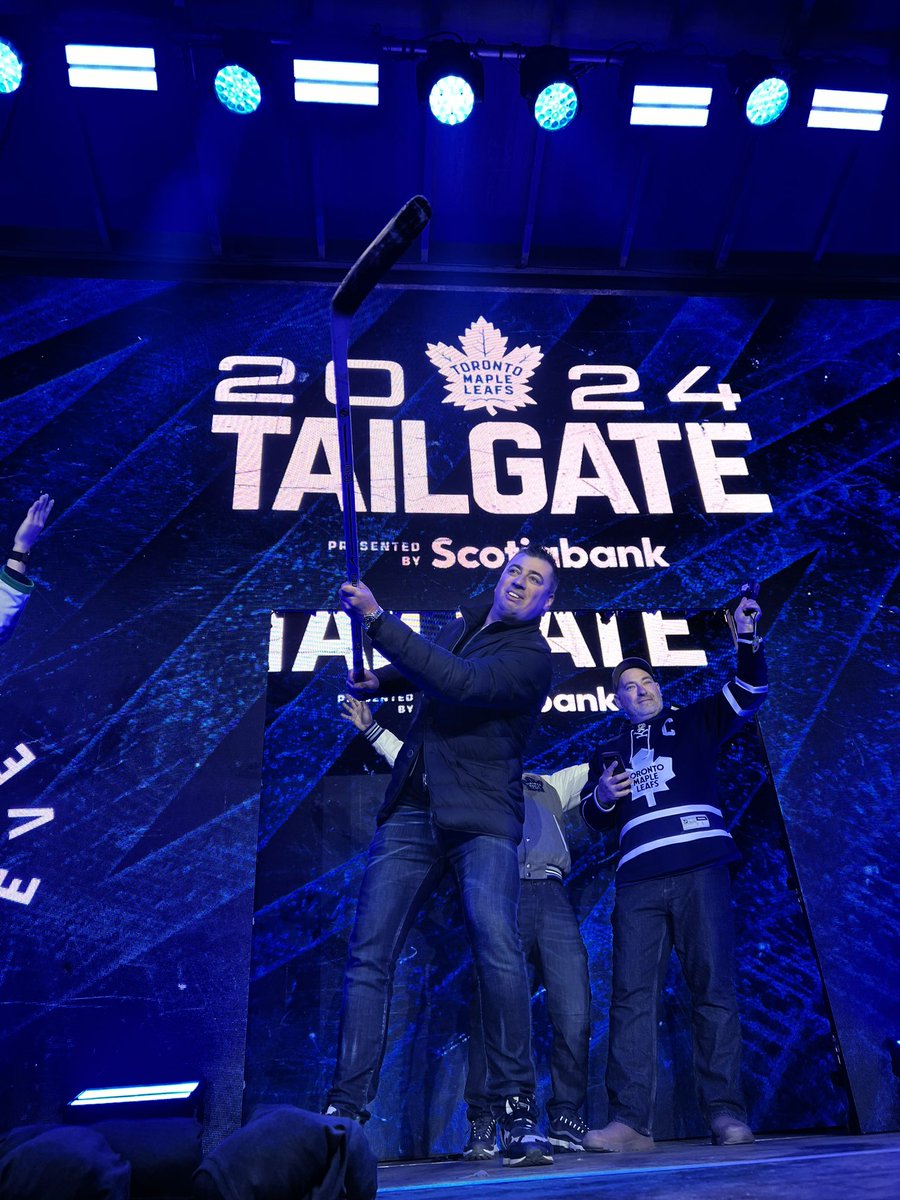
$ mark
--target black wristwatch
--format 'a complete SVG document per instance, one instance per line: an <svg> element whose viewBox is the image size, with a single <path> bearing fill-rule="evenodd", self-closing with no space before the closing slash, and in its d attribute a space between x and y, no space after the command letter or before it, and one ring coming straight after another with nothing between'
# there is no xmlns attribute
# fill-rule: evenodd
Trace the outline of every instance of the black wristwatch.
<svg viewBox="0 0 900 1200"><path fill-rule="evenodd" d="M366 614L363 618L364 630L368 633L377 621L384 615L383 607L379 606L373 611Z"/></svg>

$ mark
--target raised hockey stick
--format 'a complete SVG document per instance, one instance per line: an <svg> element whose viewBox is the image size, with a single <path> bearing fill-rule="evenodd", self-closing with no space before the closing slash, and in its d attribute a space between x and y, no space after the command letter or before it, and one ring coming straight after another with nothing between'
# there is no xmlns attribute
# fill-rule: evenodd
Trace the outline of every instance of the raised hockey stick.
<svg viewBox="0 0 900 1200"><path fill-rule="evenodd" d="M331 325L339 456L341 475L346 578L357 583L360 576L348 362L350 329L353 317L365 299L427 225L431 215L431 206L425 197L417 196L410 199L370 244L347 274L335 293L332 302ZM354 618L351 623L353 676L361 679L363 671L362 622Z"/></svg>

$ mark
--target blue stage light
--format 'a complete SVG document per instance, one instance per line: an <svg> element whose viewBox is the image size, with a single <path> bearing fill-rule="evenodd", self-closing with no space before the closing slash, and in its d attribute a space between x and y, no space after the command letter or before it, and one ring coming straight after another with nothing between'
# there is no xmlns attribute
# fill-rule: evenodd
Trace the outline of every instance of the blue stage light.
<svg viewBox="0 0 900 1200"><path fill-rule="evenodd" d="M156 70L155 49L150 47L115 46L88 44L67 44L65 48L68 67L69 82L71 87L128 90L158 91L158 84Z"/></svg>
<svg viewBox="0 0 900 1200"><path fill-rule="evenodd" d="M294 94L296 102L350 105L377 106L379 102L379 67L377 63L346 61L294 59Z"/></svg>
<svg viewBox="0 0 900 1200"><path fill-rule="evenodd" d="M435 118L441 123L449 125L461 124L472 114L475 100L473 89L469 83L460 76L449 75L436 80L429 93L429 107Z"/></svg>
<svg viewBox="0 0 900 1200"><path fill-rule="evenodd" d="M555 46L545 46L529 50L523 57L520 68L520 94L531 104L534 117L540 129L555 131L567 127L578 113L579 97L574 75L571 69L567 51Z"/></svg>
<svg viewBox="0 0 900 1200"><path fill-rule="evenodd" d="M189 1100L200 1087L200 1080L179 1083L84 1089L69 1103L70 1107L114 1105L129 1103L147 1103Z"/></svg>
<svg viewBox="0 0 900 1200"><path fill-rule="evenodd" d="M771 124L781 116L787 107L790 97L790 90L786 80L774 76L763 80L754 87L747 98L745 110L748 121L754 126L763 126Z"/></svg>
<svg viewBox="0 0 900 1200"><path fill-rule="evenodd" d="M433 116L442 124L453 126L463 123L472 113L475 104L484 100L484 74L482 64L467 46L454 42L442 41L430 45L424 59L416 66L416 82L419 102L428 104Z"/></svg>
<svg viewBox="0 0 900 1200"><path fill-rule="evenodd" d="M702 128L707 125L713 88L706 86L678 85L635 84L633 91L633 103L630 119L631 125L656 125L698 127Z"/></svg>
<svg viewBox="0 0 900 1200"><path fill-rule="evenodd" d="M237 114L248 114L256 111L261 101L261 90L257 79L251 72L235 63L221 68L216 75L214 85L217 98L226 109Z"/></svg>
<svg viewBox="0 0 900 1200"><path fill-rule="evenodd" d="M812 103L807 122L808 128L820 128L877 131L881 129L889 93L841 89L816 88L813 93Z"/></svg>
<svg viewBox="0 0 900 1200"><path fill-rule="evenodd" d="M575 118L578 108L578 98L573 86L564 82L554 82L543 89L538 95L534 104L534 115L539 126L543 129L552 131L564 128Z"/></svg>
<svg viewBox="0 0 900 1200"><path fill-rule="evenodd" d="M0 38L0 94L9 94L15 92L21 84L23 76L23 63L12 44Z"/></svg>
<svg viewBox="0 0 900 1200"><path fill-rule="evenodd" d="M118 1118L135 1119L169 1117L199 1117L202 1109L204 1088L200 1080L182 1082L84 1089L66 1105L65 1118L68 1123L91 1123L103 1119Z"/></svg>

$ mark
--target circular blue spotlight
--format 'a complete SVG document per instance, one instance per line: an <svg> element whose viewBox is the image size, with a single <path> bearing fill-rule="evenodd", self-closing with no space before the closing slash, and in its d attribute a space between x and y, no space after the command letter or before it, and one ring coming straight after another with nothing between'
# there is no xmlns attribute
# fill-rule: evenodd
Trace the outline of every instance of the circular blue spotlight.
<svg viewBox="0 0 900 1200"><path fill-rule="evenodd" d="M4 39L0 39L0 94L9 94L15 92L21 84L23 76L23 64L13 46Z"/></svg>
<svg viewBox="0 0 900 1200"><path fill-rule="evenodd" d="M578 98L574 88L566 82L554 82L543 88L537 96L534 103L534 116L540 128L551 131L564 128L574 119L578 109Z"/></svg>
<svg viewBox="0 0 900 1200"><path fill-rule="evenodd" d="M431 89L429 96L429 105L432 113L439 122L449 125L461 124L471 115L475 100L473 89L465 79L455 75L448 75L437 80Z"/></svg>
<svg viewBox="0 0 900 1200"><path fill-rule="evenodd" d="M248 114L256 111L261 101L261 89L256 77L246 69L237 65L229 65L220 69L216 75L214 84L217 97L222 105L230 111L239 114Z"/></svg>
<svg viewBox="0 0 900 1200"><path fill-rule="evenodd" d="M748 97L745 110L747 118L752 125L759 126L769 125L779 118L786 108L790 97L790 89L785 81L777 77L772 77L762 81L753 88Z"/></svg>

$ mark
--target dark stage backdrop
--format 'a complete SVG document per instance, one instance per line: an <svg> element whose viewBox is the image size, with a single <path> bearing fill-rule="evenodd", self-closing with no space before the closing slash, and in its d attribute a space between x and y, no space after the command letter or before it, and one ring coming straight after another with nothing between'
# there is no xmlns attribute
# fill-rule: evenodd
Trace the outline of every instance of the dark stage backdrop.
<svg viewBox="0 0 900 1200"><path fill-rule="evenodd" d="M33 557L37 590L1 659L0 784L6 830L0 862L1 1125L48 1118L81 1086L199 1075L207 1080L211 1140L240 1120L258 830L265 855L281 841L313 872L260 892L247 1091L316 1100L328 1079L344 936L382 778L342 767L349 734L335 714L343 667L337 655L313 664L297 699L279 687L299 663L287 609L324 614L314 636L345 637L330 615L343 572L326 289L303 285L6 279L0 304L0 521L9 536L42 487L57 498L52 520ZM777 802L749 733L730 759L731 815L741 840L742 991L749 1018L747 1065L755 1117L770 1129L842 1124L850 1100L833 1081L827 1012L797 895L802 895L862 1129L897 1128L898 1098L885 1043L897 1031L892 839L882 813L894 776L896 513L892 471L900 345L900 305L889 303L381 289L356 320L353 370L363 571L383 605L407 612L447 611L488 585L507 545L527 536L558 548L567 625L551 625L561 674L534 741L539 769L579 760L608 712L605 691L591 682L598 711L577 712L577 672L602 672L621 649L670 663L674 699L721 678L729 652L720 626L709 621L750 573L762 582L773 691L761 718ZM396 1042L376 1112L399 1125L400 1149L456 1148L464 1023L454 1009L468 984L450 892L413 936L395 1022L409 1033ZM609 852L573 825L573 894L592 948L597 1007L591 1117L601 1119ZM664 1051L674 1066L660 1102L665 1133L694 1132L696 1111L679 1103L687 1070L683 999L673 976L666 992ZM428 1062L430 1096L394 1094L412 1059ZM264 1008L283 1004L282 1044L265 1060ZM264 1069L287 1045L308 1073L296 1082ZM271 681L264 822L259 807L267 676ZM308 970L312 1012L280 992ZM781 838L780 806L796 866L797 892ZM709 665L677 656L703 650Z"/></svg>

